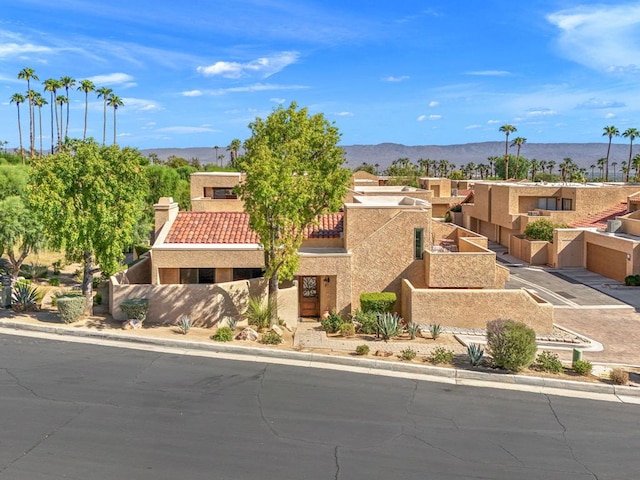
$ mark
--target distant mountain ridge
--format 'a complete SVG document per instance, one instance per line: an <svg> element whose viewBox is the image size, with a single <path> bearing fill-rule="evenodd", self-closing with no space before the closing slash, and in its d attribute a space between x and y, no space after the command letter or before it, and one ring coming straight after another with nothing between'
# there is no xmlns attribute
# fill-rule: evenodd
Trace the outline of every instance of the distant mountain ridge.
<svg viewBox="0 0 640 480"><path fill-rule="evenodd" d="M419 159L446 160L458 166L472 162L476 164L487 163L487 158L504 155L504 142L495 141L452 145L439 145L409 146L393 143L383 143L375 145L353 145L343 146L349 167L354 168L365 162L373 165L378 164L380 171L390 165L393 160L400 158L409 158L413 163ZM588 168L596 164L598 159L606 157L607 149L607 142L600 143L526 143L522 146L520 155L528 159L532 159L561 162L565 158L570 157L580 166ZM214 163L216 155L215 149L210 147L195 147L193 148L161 148L140 150L145 156L155 152L160 159L166 159L172 155L188 159L196 157L203 163ZM610 164L616 162L621 168L621 162L629 159L629 144L611 143ZM223 163L229 162L229 152L224 148L218 148L218 155L224 155ZM516 150L513 146L508 152L515 155Z"/></svg>

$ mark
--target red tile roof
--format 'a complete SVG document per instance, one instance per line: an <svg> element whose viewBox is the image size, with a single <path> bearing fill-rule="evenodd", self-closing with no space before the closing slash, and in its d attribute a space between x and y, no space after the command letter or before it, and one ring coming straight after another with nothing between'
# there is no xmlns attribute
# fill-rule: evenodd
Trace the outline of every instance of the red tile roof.
<svg viewBox="0 0 640 480"><path fill-rule="evenodd" d="M260 242L257 233L250 229L249 216L246 212L179 212L166 238L165 243L170 244L255 244ZM308 229L305 233L305 238L340 238L343 231L343 212L339 212L320 216L319 225Z"/></svg>
<svg viewBox="0 0 640 480"><path fill-rule="evenodd" d="M580 220L573 222L569 226L573 228L606 228L608 220L612 220L619 216L625 215L627 212L627 203L620 203L595 214L592 214Z"/></svg>
<svg viewBox="0 0 640 480"><path fill-rule="evenodd" d="M634 196L629 199L631 203L640 203L640 195L636 195L638 196Z"/></svg>

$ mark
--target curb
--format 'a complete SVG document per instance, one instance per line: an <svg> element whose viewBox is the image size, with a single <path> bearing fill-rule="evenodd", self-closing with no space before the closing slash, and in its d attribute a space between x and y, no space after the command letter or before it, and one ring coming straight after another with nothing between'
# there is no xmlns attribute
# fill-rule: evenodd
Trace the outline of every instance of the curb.
<svg viewBox="0 0 640 480"><path fill-rule="evenodd" d="M73 330L64 328L29 324L13 321L0 319L1 328L53 334L62 337L76 337L115 341L120 343L137 344L239 355L248 357L280 359L313 364L321 368L323 364L349 367L354 367L372 373L394 372L426 376L445 382L460 385L502 384L503 388L521 386L532 387L540 389L565 390L597 394L612 395L618 397L631 397L640 399L640 388L583 382L542 377L536 377L503 373L481 372L461 369L393 362L367 358L354 358L309 352L304 352L219 344L209 344L184 340L175 340L144 337L126 336L78 328Z"/></svg>

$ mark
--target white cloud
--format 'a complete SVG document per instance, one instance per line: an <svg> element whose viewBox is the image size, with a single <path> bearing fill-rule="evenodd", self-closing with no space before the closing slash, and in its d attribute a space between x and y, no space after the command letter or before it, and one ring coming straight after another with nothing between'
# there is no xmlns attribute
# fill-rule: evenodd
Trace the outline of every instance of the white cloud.
<svg viewBox="0 0 640 480"><path fill-rule="evenodd" d="M157 132L166 133L184 134L201 133L205 133L216 132L216 130L206 127L179 126L175 126L171 127L164 127L156 130Z"/></svg>
<svg viewBox="0 0 640 480"><path fill-rule="evenodd" d="M430 101L432 102L429 102L428 106L433 108L434 107L439 106L439 102L435 101Z"/></svg>
<svg viewBox="0 0 640 480"><path fill-rule="evenodd" d="M21 44L15 43L2 43L0 46L0 58L7 57L15 56L19 56L30 53L48 53L52 51L52 49L48 47L26 43Z"/></svg>
<svg viewBox="0 0 640 480"><path fill-rule="evenodd" d="M351 112L344 111L340 112L336 112L333 114L337 116L348 117L352 117L355 115Z"/></svg>
<svg viewBox="0 0 640 480"><path fill-rule="evenodd" d="M429 114L429 119L432 120L438 120L442 118L442 115L434 114L430 115Z"/></svg>
<svg viewBox="0 0 640 480"><path fill-rule="evenodd" d="M134 77L128 74L117 72L119 73L114 73L102 75L96 75L87 79L91 81L98 86L111 85L118 85L126 87L132 87L137 85L134 81Z"/></svg>
<svg viewBox="0 0 640 480"><path fill-rule="evenodd" d="M465 127L463 128L468 130L482 128L482 126L478 124L473 124Z"/></svg>
<svg viewBox="0 0 640 480"><path fill-rule="evenodd" d="M547 15L547 21L556 26L560 31L558 45L564 56L575 62L600 71L618 73L632 72L637 73L640 65L640 4L636 2L632 4L608 5L601 4L590 6L584 6L563 10Z"/></svg>
<svg viewBox="0 0 640 480"><path fill-rule="evenodd" d="M383 77L382 80L388 82L402 82L409 79L410 77L406 75L396 76L390 76Z"/></svg>
<svg viewBox="0 0 640 480"><path fill-rule="evenodd" d="M626 106L625 103L609 100L602 100L595 98L589 98L588 100L579 104L576 108L591 109L617 108L621 108Z"/></svg>
<svg viewBox="0 0 640 480"><path fill-rule="evenodd" d="M157 103L151 100L142 99L136 98L123 98L124 106L126 108L129 110L142 111L159 111L164 109Z"/></svg>
<svg viewBox="0 0 640 480"><path fill-rule="evenodd" d="M266 91L289 90L293 90L308 89L308 86L298 85L288 85L268 84L256 83L256 84L237 87L224 88L213 90L197 90L202 95L219 96L231 93L249 93Z"/></svg>
<svg viewBox="0 0 640 480"><path fill-rule="evenodd" d="M289 65L295 63L299 57L299 53L294 51L287 51L268 57L261 57L246 63L218 61L211 65L207 66L198 66L197 71L205 76L219 76L236 79L248 76L257 76L261 78L267 78L274 74L279 72Z"/></svg>
<svg viewBox="0 0 640 480"><path fill-rule="evenodd" d="M283 98L277 98L273 97L275 98L270 98L269 101L274 103L281 104L285 104L283 103L287 100Z"/></svg>
<svg viewBox="0 0 640 480"><path fill-rule="evenodd" d="M195 90L183 91L182 94L183 96L192 97L202 96L203 94L204 93L200 90L194 89Z"/></svg>
<svg viewBox="0 0 640 480"><path fill-rule="evenodd" d="M507 71L499 70L484 70L480 71L473 71L465 72L466 75L483 76L506 76L511 75L511 73Z"/></svg>
<svg viewBox="0 0 640 480"><path fill-rule="evenodd" d="M555 115L558 113L553 110L548 108L540 108L536 109L530 109L524 114L528 117L533 117L548 116Z"/></svg>
<svg viewBox="0 0 640 480"><path fill-rule="evenodd" d="M616 116L616 115L612 113L609 113L605 115L605 118L609 119L617 117Z"/></svg>
<svg viewBox="0 0 640 480"><path fill-rule="evenodd" d="M421 122L427 119L427 116L425 115L420 115L417 119L417 121Z"/></svg>
<svg viewBox="0 0 640 480"><path fill-rule="evenodd" d="M488 122L487 123L491 125L496 124L498 124L502 122L499 120L488 120Z"/></svg>

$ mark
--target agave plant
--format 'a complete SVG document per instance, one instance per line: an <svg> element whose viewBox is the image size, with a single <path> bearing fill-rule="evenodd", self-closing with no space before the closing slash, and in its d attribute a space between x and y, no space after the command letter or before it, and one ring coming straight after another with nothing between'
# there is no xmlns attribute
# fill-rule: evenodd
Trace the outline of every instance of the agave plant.
<svg viewBox="0 0 640 480"><path fill-rule="evenodd" d="M271 301L263 302L260 297L250 296L248 301L247 309L245 313L249 324L256 326L258 330L266 329L270 324L274 307Z"/></svg>
<svg viewBox="0 0 640 480"><path fill-rule="evenodd" d="M37 288L33 287L29 284L21 282L17 282L14 286L12 294L12 305L15 311L20 312L33 311L38 309L38 305L39 293Z"/></svg>
<svg viewBox="0 0 640 480"><path fill-rule="evenodd" d="M482 359L484 354L484 350L480 345L471 343L467 347L467 354L469 358L469 361L472 366L478 366Z"/></svg>
<svg viewBox="0 0 640 480"><path fill-rule="evenodd" d="M439 324L432 324L429 326L429 330L432 337L435 340L440 336L441 332L441 325Z"/></svg>
<svg viewBox="0 0 640 480"><path fill-rule="evenodd" d="M379 315L377 323L379 332L382 338L385 342L394 337L398 335L402 332L402 327L400 323L401 318L395 313L386 312Z"/></svg>
<svg viewBox="0 0 640 480"><path fill-rule="evenodd" d="M411 340L415 339L417 336L420 330L419 325L412 322L407 323L407 331Z"/></svg>
<svg viewBox="0 0 640 480"><path fill-rule="evenodd" d="M191 323L190 319L187 315L183 315L178 322L178 327L180 331L183 335L186 335L189 331L191 327Z"/></svg>

